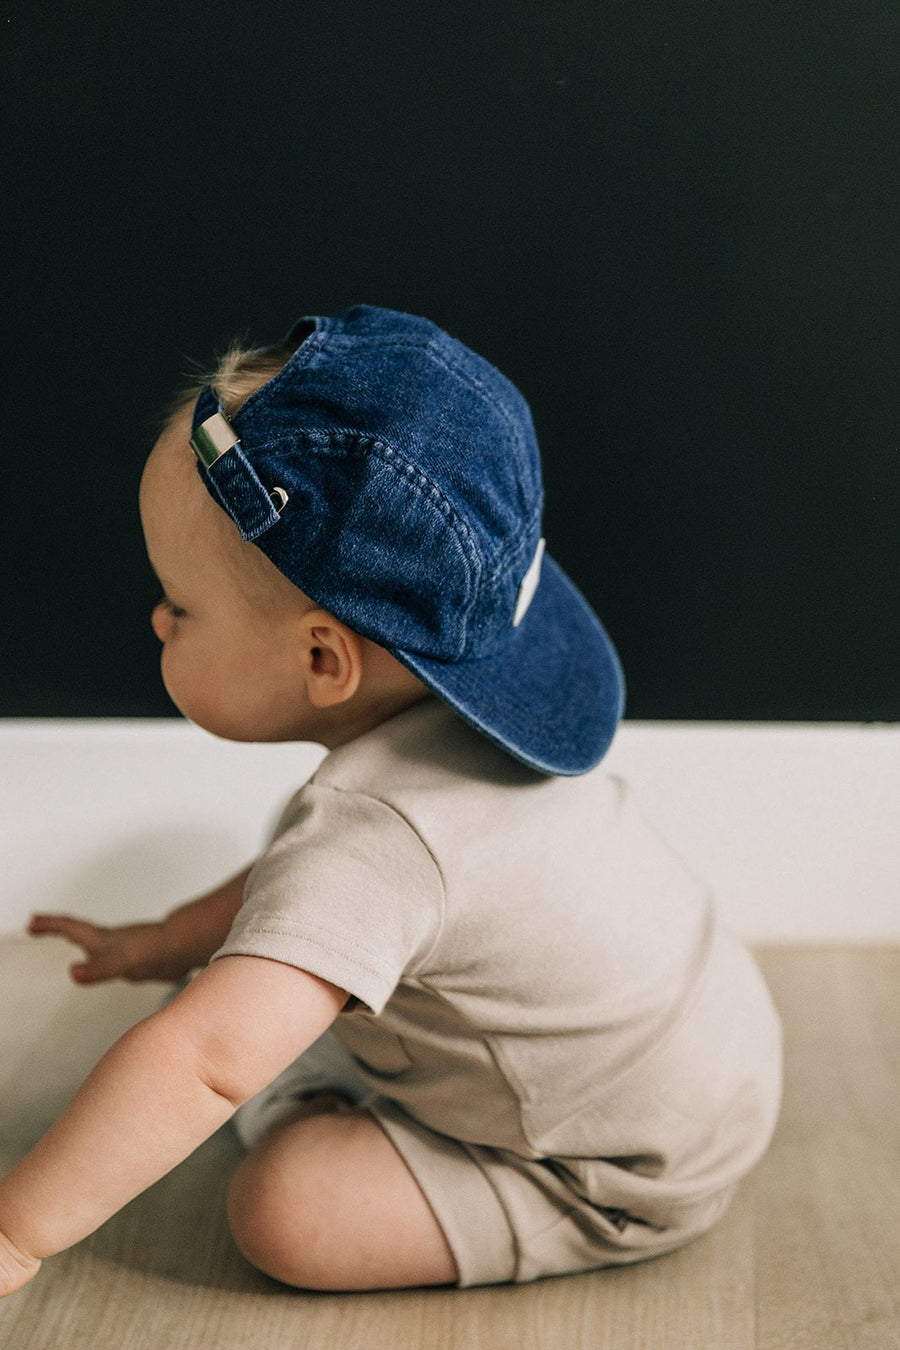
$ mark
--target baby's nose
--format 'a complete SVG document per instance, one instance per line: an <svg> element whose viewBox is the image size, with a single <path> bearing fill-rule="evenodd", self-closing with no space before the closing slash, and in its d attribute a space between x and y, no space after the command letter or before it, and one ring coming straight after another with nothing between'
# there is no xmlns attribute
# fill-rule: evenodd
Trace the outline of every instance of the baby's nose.
<svg viewBox="0 0 900 1350"><path fill-rule="evenodd" d="M160 601L154 608L151 614L151 625L156 636L163 644L167 641L170 631L171 617L164 601Z"/></svg>

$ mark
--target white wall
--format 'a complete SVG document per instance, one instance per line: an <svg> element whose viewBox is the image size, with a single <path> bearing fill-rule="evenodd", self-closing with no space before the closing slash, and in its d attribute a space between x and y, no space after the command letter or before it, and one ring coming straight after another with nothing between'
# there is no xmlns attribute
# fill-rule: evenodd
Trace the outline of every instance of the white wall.
<svg viewBox="0 0 900 1350"><path fill-rule="evenodd" d="M715 884L728 922L749 940L900 940L900 726L624 723L607 759L608 768L633 782L648 813L693 868ZM219 741L180 721L0 721L0 932L17 931L33 909L66 910L112 922L157 915L249 861L288 794L314 770L323 751L311 745L244 746Z"/></svg>

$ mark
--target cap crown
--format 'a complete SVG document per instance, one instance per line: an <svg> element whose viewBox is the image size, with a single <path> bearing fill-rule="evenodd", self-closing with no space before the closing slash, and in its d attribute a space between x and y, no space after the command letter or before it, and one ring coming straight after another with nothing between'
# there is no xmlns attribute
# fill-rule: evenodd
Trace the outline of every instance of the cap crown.
<svg viewBox="0 0 900 1350"><path fill-rule="evenodd" d="M241 443L201 472L246 539L251 539L294 584L357 631L383 644L447 662L475 659L493 653L516 617L518 591L538 546L543 499L538 448L529 407L515 386L490 364L426 319L368 306L358 306L331 317L300 322L315 325L278 375L250 396L231 421ZM200 398L195 424L216 407L213 400ZM272 498L276 488L288 496L280 513Z"/></svg>

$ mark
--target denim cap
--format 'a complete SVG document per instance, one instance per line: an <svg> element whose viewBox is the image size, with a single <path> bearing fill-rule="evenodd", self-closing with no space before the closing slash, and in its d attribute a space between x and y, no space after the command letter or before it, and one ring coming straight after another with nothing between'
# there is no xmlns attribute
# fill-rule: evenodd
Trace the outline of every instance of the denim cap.
<svg viewBox="0 0 900 1350"><path fill-rule="evenodd" d="M540 530L543 498L538 447L528 405L516 388L494 367L426 319L376 307L356 306L333 316L301 319L286 338L299 344L281 372L249 396L237 413L226 419L209 387L196 399L191 440L206 487L239 528L293 584L350 628L381 645L475 728L522 762L544 773L566 775L584 773L601 759L612 739L623 708L624 686L617 654L594 612L556 563L545 552Z"/></svg>

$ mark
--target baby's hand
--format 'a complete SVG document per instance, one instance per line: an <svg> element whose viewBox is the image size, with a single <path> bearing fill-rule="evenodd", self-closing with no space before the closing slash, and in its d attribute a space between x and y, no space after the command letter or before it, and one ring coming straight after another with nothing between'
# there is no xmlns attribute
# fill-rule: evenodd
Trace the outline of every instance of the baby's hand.
<svg viewBox="0 0 900 1350"><path fill-rule="evenodd" d="M62 936L82 949L87 960L71 965L69 974L76 983L89 984L115 978L133 982L148 980L172 981L180 979L188 973L184 958L170 948L163 923L141 923L116 927L104 927L66 915L34 914L28 926L28 931L32 936L53 935Z"/></svg>
<svg viewBox="0 0 900 1350"><path fill-rule="evenodd" d="M22 1252L0 1231L0 1299L12 1293L29 1282L40 1269L41 1261Z"/></svg>

